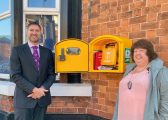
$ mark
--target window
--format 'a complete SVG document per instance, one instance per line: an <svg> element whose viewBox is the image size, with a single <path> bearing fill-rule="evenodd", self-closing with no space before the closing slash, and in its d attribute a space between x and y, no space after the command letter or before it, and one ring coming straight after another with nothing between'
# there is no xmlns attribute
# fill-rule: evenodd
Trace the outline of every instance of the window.
<svg viewBox="0 0 168 120"><path fill-rule="evenodd" d="M24 0L23 3L23 41L24 43L27 42L27 34L26 36L27 30L27 24L28 26L29 22L34 21L38 22L41 26L42 27L42 31L40 40L40 44L50 49L54 52L54 46L57 41L60 41L60 0ZM55 76L58 78L59 80L59 76Z"/></svg>
<svg viewBox="0 0 168 120"><path fill-rule="evenodd" d="M9 61L11 45L11 40L13 35L10 34L12 34L11 29L11 18L12 20L10 11L11 7L11 0L0 0L0 29L1 27L0 32L0 78L5 79L9 79L10 68L9 67Z"/></svg>
<svg viewBox="0 0 168 120"><path fill-rule="evenodd" d="M11 17L10 17L0 20L0 28L6 28L4 29L0 29L0 74L9 74L10 71L9 66L10 48L11 50Z"/></svg>
<svg viewBox="0 0 168 120"><path fill-rule="evenodd" d="M40 12L39 11L43 12L47 11L54 12L58 12L59 11L59 7L60 5L59 4L60 0L25 0L23 1L24 5L24 11L30 11L28 12L33 11L38 12L36 11Z"/></svg>
<svg viewBox="0 0 168 120"><path fill-rule="evenodd" d="M9 10L10 9L9 6L9 0L1 0L0 3L0 14L1 14Z"/></svg>
<svg viewBox="0 0 168 120"><path fill-rule="evenodd" d="M11 0L0 0L0 19L3 19L10 16L10 6Z"/></svg>
<svg viewBox="0 0 168 120"><path fill-rule="evenodd" d="M28 26L29 22L34 21L38 22L42 27L42 32L40 42L40 44L45 46L48 47L49 47L49 45L54 52L52 45L53 47L55 43L60 40L60 15L59 4L60 0L36 0L38 1L30 0L24 0L23 3L24 8L23 20L23 37L24 43L27 42L27 34L26 36L27 30L27 24Z"/></svg>
<svg viewBox="0 0 168 120"><path fill-rule="evenodd" d="M35 0L37 1L33 0L28 0L28 7L37 7L50 8L55 8L55 0Z"/></svg>

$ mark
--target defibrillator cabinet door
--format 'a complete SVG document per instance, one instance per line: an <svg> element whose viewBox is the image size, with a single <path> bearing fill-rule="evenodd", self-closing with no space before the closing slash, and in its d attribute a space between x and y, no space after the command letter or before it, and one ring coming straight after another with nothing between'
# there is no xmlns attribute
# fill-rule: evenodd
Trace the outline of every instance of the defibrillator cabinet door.
<svg viewBox="0 0 168 120"><path fill-rule="evenodd" d="M77 39L65 39L67 40L63 40L55 45L55 54L56 52L55 59L55 72L64 73L71 73L84 72L88 72L88 44L85 42L81 40Z"/></svg>
<svg viewBox="0 0 168 120"><path fill-rule="evenodd" d="M125 69L126 64L131 62L130 55L130 49L132 44L132 40L126 38L118 37L120 36L106 35L102 35L104 36L100 36L92 40L89 44L89 72L109 72L118 73L122 73L126 70Z"/></svg>

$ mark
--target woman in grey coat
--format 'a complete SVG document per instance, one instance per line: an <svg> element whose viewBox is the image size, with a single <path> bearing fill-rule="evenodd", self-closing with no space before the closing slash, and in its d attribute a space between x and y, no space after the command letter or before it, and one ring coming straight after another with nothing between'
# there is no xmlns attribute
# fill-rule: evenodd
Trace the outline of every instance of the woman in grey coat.
<svg viewBox="0 0 168 120"><path fill-rule="evenodd" d="M112 120L168 120L168 70L167 68L163 66L163 61L157 57L157 55L154 51L153 46L149 41L142 39L133 44L131 51L133 63L127 66L126 71L123 78L120 82L119 87L119 91L116 103L115 109Z"/></svg>

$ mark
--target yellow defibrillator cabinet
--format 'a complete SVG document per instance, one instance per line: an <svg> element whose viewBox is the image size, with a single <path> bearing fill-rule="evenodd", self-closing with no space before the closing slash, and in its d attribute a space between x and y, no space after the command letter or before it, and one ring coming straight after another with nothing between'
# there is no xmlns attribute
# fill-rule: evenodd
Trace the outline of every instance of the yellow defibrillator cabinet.
<svg viewBox="0 0 168 120"><path fill-rule="evenodd" d="M111 35L104 35L98 37L94 39L89 43L87 43L81 40L77 39L66 39L61 41L55 45L55 72L66 73L70 73L89 72L106 72L123 73L125 68L126 64L131 62L130 55L130 49L132 44L132 40L125 38L120 37Z"/></svg>
<svg viewBox="0 0 168 120"><path fill-rule="evenodd" d="M73 39L67 39L63 40L56 44L55 49L55 71L58 72L70 73L75 72L87 72L88 70L88 44L85 42L79 39L75 39L71 38Z"/></svg>

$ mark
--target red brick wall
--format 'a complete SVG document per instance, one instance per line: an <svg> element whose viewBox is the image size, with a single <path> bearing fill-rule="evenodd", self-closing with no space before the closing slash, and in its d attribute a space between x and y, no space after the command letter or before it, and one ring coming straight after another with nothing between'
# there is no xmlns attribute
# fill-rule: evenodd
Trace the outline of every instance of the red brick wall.
<svg viewBox="0 0 168 120"><path fill-rule="evenodd" d="M88 82L92 84L93 91L92 93L92 97L53 97L52 100L52 104L49 106L48 111L48 112L55 113L60 113L83 114L92 114L98 116L100 116L106 118L111 119L115 102L118 89L119 80L122 78L122 74L103 73L90 73L86 74L82 74L83 82Z"/></svg>
<svg viewBox="0 0 168 120"><path fill-rule="evenodd" d="M128 38L134 41L143 38L149 39L154 45L155 49L158 54L164 61L166 66L168 66L168 53L167 55L168 49L168 0L82 0L82 40L89 42L93 39L101 35L110 34ZM118 87L118 84L121 79L122 75L109 73L90 73L88 74L83 74L83 78L88 81L89 79L93 86L93 96L90 100L94 99L95 102L90 101L91 106L88 106L89 112L106 118L111 118L113 113L116 96Z"/></svg>
<svg viewBox="0 0 168 120"><path fill-rule="evenodd" d="M160 57L165 61L166 65L168 65L168 55L166 54L168 51L168 1L166 0L82 0L82 39L89 42L90 41L96 37L102 35L107 34L116 35L132 39L135 41L141 38L145 38L148 39L154 43L155 49ZM90 8L88 7L90 2Z"/></svg>
<svg viewBox="0 0 168 120"><path fill-rule="evenodd" d="M76 114L80 113L82 114L86 114L87 110L86 112L86 108L88 105L88 101L91 99L88 97L53 97L52 100L52 104L49 106L48 111L48 112L53 113L71 113Z"/></svg>
<svg viewBox="0 0 168 120"><path fill-rule="evenodd" d="M13 97L9 97L1 95L0 96L0 110L7 112L13 112L14 108L13 110Z"/></svg>
<svg viewBox="0 0 168 120"><path fill-rule="evenodd" d="M91 114L99 116L106 118L111 119L114 109L115 102L118 89L119 80L122 78L122 74L103 73L90 73L88 74L82 74L83 79L88 81L89 79L92 84L93 92L93 94L89 102L89 104L86 109L88 114Z"/></svg>

